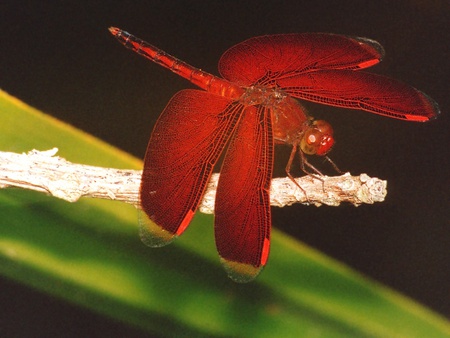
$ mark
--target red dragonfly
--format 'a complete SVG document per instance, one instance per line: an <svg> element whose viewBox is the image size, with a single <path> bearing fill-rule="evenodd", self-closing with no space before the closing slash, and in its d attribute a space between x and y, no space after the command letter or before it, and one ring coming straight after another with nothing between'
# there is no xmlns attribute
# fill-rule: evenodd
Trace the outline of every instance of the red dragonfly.
<svg viewBox="0 0 450 338"><path fill-rule="evenodd" d="M220 78L191 66L125 31L111 27L110 32L126 47L181 76L204 90L182 90L174 95L160 116L153 130L146 153L140 190L141 212L140 228L142 240L151 247L165 246L185 230L194 216L218 158L228 144L217 189L215 205L215 241L221 261L230 278L238 282L248 282L257 276L265 265L269 255L271 220L269 197L275 143L287 143L293 147L287 172L298 149L302 160L306 154L326 155L334 143L332 128L326 121L312 119L296 98L344 108L358 109L402 120L424 122L434 118L439 114L438 105L428 96L414 88L393 79L361 71L380 62L384 54L383 48L378 42L365 38L319 33L269 35L251 38L232 47L223 54L219 62Z"/></svg>

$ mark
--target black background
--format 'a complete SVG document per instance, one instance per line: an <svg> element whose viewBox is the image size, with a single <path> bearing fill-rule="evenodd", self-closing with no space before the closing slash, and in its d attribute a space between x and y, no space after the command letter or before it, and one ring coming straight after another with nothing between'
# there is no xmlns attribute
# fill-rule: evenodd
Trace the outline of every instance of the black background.
<svg viewBox="0 0 450 338"><path fill-rule="evenodd" d="M388 195L385 203L360 207L342 206L338 208L294 206L273 211L273 222L275 226L365 274L413 298L449 318L450 314L449 284L450 280L449 153L449 83L450 74L449 31L450 6L448 1L323 1L145 1L56 1L48 2L7 0L0 3L0 87L29 104L142 158L154 122L172 95L180 89L192 87L188 82L127 50L117 43L106 29L113 24L206 71L217 74L217 61L226 49L243 40L257 35L297 32L328 32L368 37L378 41L386 48L386 58L372 70L397 78L427 93L440 104L442 112L440 118L427 124L404 122L362 112L308 104L311 115L328 120L335 128L336 144L330 156L342 169L357 174L362 172L388 180ZM15 336L83 335L92 336L140 336L141 332L0 278L0 327ZM276 175L281 177L290 149L282 147L276 154Z"/></svg>

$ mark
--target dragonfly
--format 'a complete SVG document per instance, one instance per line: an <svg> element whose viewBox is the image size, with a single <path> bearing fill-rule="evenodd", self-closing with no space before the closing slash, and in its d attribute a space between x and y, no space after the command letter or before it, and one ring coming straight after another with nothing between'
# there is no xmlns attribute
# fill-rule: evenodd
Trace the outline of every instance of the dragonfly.
<svg viewBox="0 0 450 338"><path fill-rule="evenodd" d="M270 203L270 187L273 168L275 144L287 144L293 147L286 170L290 176L289 169L296 154L304 161L306 155L326 156L334 144L333 129L326 121L313 119L298 99L334 106L365 111L405 121L425 122L438 117L439 108L436 102L420 91L397 80L361 70L379 63L384 55L384 48L376 41L366 38L324 33L308 33L269 35L250 38L228 49L220 58L218 67L221 78L194 67L121 29L110 27L110 33L126 47L180 76L202 89L187 89L177 92L171 99L161 114L152 132L146 152L140 188L140 235L144 243L152 247L164 246L183 233L191 221L200 203L214 167L226 147L225 155L221 167L214 209L214 230L216 247L225 271L232 280L243 283L253 280L267 263L270 247L271 218Z"/></svg>

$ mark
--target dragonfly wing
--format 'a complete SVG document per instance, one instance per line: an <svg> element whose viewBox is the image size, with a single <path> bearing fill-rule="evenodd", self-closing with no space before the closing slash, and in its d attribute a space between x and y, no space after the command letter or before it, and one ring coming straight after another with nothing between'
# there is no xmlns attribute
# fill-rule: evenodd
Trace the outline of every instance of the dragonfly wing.
<svg viewBox="0 0 450 338"><path fill-rule="evenodd" d="M264 107L247 106L244 111L232 138L224 160L218 185L215 206L215 231L216 245L223 264L230 278L238 282L248 282L257 276L266 263L269 252L271 219L269 194L273 163L273 139L271 127L271 115L269 110Z"/></svg>
<svg viewBox="0 0 450 338"><path fill-rule="evenodd" d="M439 110L437 103L425 94L414 88L397 80L375 74L364 72L357 72L350 70L325 70L301 74L276 80L277 85L284 91L294 97L324 104L354 109L360 109L374 113L398 119L423 122L437 117Z"/></svg>
<svg viewBox="0 0 450 338"><path fill-rule="evenodd" d="M162 246L169 243L174 237L181 234L188 225L194 214L201 199L215 163L234 129L236 122L239 118L242 106L233 103L228 99L205 92L196 90L184 90L175 94L162 113L155 126L150 139L145 158L140 193L140 202L143 212L140 212L140 225L141 237L148 246Z"/></svg>
<svg viewBox="0 0 450 338"><path fill-rule="evenodd" d="M353 38L340 35L321 33L305 33L301 34L289 34L271 35L252 38L233 46L223 54L219 62L219 73L228 80L244 86L257 85L270 85L273 78L281 78L286 75L298 74L323 69L360 69L372 66L380 61L384 54L383 47L376 41L364 38Z"/></svg>

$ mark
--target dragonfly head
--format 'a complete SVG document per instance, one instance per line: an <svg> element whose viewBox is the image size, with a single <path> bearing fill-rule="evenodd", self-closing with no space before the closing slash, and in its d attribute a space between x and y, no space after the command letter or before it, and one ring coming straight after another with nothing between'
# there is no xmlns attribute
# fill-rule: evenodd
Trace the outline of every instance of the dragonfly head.
<svg viewBox="0 0 450 338"><path fill-rule="evenodd" d="M300 148L305 154L312 155L326 155L330 150L334 143L333 133L333 129L329 123L323 120L317 120L312 122L310 126L304 133L300 143Z"/></svg>

